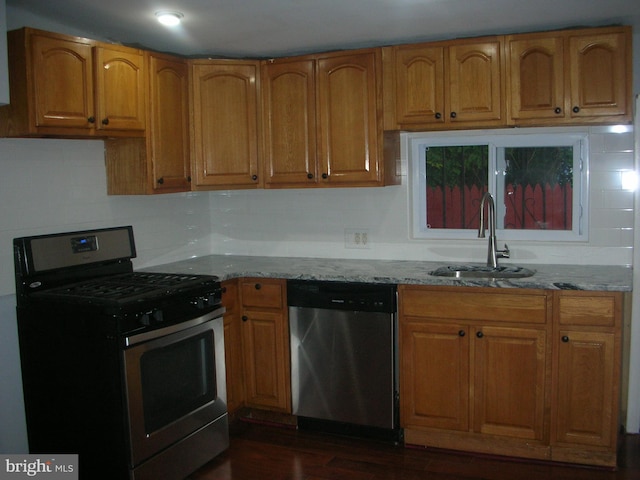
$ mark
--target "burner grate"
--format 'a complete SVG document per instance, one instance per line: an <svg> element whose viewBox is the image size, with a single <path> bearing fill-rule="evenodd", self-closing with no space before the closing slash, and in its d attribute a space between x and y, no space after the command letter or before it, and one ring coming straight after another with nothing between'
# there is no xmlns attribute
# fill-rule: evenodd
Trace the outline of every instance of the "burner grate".
<svg viewBox="0 0 640 480"><path fill-rule="evenodd" d="M184 289L200 285L212 278L207 276L145 272L133 272L104 277L72 284L40 292L36 295L50 298L67 299L89 302L95 301L114 302L123 302L149 298L178 292Z"/></svg>

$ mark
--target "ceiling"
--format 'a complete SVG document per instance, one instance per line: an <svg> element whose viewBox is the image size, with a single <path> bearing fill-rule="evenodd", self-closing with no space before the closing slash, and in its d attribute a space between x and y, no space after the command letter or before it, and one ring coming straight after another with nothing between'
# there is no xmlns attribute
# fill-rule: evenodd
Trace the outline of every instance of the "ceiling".
<svg viewBox="0 0 640 480"><path fill-rule="evenodd" d="M188 56L275 57L314 52L485 35L615 24L632 25L640 29L640 0L107 0L6 0L8 25L13 28L20 26L14 18L41 18L60 26L60 33L83 32L83 36ZM163 9L178 10L184 14L182 25L176 28L164 27L155 20L155 12Z"/></svg>

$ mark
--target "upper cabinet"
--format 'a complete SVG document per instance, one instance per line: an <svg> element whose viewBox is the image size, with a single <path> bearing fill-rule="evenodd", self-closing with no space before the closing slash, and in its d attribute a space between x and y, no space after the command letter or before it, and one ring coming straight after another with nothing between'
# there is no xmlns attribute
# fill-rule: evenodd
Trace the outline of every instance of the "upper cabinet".
<svg viewBox="0 0 640 480"><path fill-rule="evenodd" d="M188 98L188 69L185 59L150 52L147 56L148 83L146 90L149 95L147 99L149 126L145 137L126 139L120 138L107 140L105 154L109 194L151 194L189 191L191 187Z"/></svg>
<svg viewBox="0 0 640 480"><path fill-rule="evenodd" d="M0 116L0 133L6 136L38 136L49 135L75 137L98 136L143 136L145 132L145 74L144 53L136 49L102 44L86 39L24 28L8 34L9 45L11 100L10 105L3 107Z"/></svg>
<svg viewBox="0 0 640 480"><path fill-rule="evenodd" d="M197 60L190 63L191 86L190 91L190 111L193 124L192 133L192 150L194 189L206 189L257 188L262 185L258 165L259 61L227 60Z"/></svg>
<svg viewBox="0 0 640 480"><path fill-rule="evenodd" d="M509 103L509 123L517 125L543 125L601 123L626 123L631 121L631 30L627 27L606 28L506 36L508 97Z"/></svg>
<svg viewBox="0 0 640 480"><path fill-rule="evenodd" d="M312 186L377 186L394 183L393 164L387 169L383 147L382 125L379 120L382 111L381 88L381 57L379 48L355 51L331 53L263 62L262 71L263 127L265 186L269 188Z"/></svg>
<svg viewBox="0 0 640 480"><path fill-rule="evenodd" d="M503 92L504 62L502 58L502 37L491 37L480 39L388 47L384 48L385 72L385 128L410 130L466 128L470 126L496 126L504 123Z"/></svg>

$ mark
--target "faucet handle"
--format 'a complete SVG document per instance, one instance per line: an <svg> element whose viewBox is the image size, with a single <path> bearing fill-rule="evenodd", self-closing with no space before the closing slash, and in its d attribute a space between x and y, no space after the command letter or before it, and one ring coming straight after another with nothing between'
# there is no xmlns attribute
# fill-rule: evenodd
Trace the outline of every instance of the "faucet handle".
<svg viewBox="0 0 640 480"><path fill-rule="evenodd" d="M497 257L500 258L510 258L510 251L508 246L505 242L504 249L502 250L496 250Z"/></svg>

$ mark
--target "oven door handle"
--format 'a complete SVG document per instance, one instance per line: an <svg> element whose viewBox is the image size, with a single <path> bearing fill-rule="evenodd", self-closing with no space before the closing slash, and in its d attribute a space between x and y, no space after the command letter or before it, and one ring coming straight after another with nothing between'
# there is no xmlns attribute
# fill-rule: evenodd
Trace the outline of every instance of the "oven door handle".
<svg viewBox="0 0 640 480"><path fill-rule="evenodd" d="M222 316L225 311L225 307L220 307L202 316L190 320L154 330L138 334L125 337L125 347L129 347L144 342L165 336L188 329L207 322Z"/></svg>

